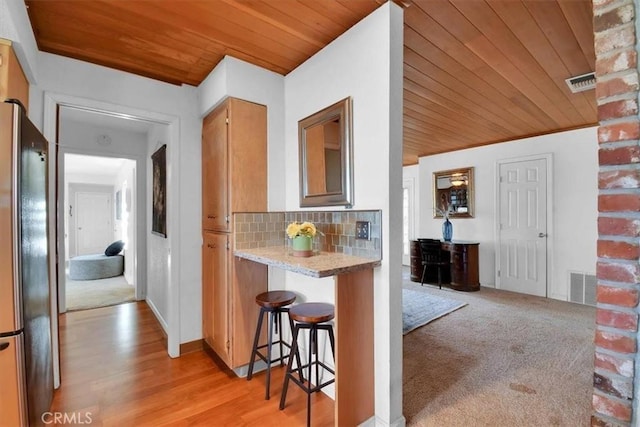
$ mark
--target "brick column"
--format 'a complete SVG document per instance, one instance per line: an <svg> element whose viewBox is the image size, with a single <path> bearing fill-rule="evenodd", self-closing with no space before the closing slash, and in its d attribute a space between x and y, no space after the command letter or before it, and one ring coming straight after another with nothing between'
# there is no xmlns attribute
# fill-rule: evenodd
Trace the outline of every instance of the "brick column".
<svg viewBox="0 0 640 427"><path fill-rule="evenodd" d="M600 126L598 130L599 150L598 243L597 247L598 259L596 271L598 280L595 345L595 363L592 426L628 426L640 414L633 414L638 327L638 306L640 286L640 123L638 113L638 76L634 0L593 0L597 84L596 93Z"/></svg>

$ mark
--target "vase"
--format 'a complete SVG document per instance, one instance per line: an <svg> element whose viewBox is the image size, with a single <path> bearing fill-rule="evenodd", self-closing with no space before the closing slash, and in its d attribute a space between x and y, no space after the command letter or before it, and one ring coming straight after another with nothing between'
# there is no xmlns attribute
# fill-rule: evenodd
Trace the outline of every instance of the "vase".
<svg viewBox="0 0 640 427"><path fill-rule="evenodd" d="M452 239L453 230L452 223L448 220L450 219L446 218L444 224L443 222L442 228L443 240L446 241L451 241Z"/></svg>
<svg viewBox="0 0 640 427"><path fill-rule="evenodd" d="M313 253L312 248L313 238L309 236L297 236L292 239L293 256L300 257L310 257Z"/></svg>

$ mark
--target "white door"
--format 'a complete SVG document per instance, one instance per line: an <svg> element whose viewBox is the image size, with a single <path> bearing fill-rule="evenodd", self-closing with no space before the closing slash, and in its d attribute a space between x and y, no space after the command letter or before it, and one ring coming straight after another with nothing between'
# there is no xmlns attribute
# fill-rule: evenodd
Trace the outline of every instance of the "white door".
<svg viewBox="0 0 640 427"><path fill-rule="evenodd" d="M499 164L499 190L498 247L499 253L498 282L500 289L540 296L547 296L547 158L540 158L531 160L503 163Z"/></svg>
<svg viewBox="0 0 640 427"><path fill-rule="evenodd" d="M403 250L402 259L403 265L410 265L410 241L414 236L414 179L407 179L403 181Z"/></svg>
<svg viewBox="0 0 640 427"><path fill-rule="evenodd" d="M107 246L112 243L114 234L112 222L113 211L112 208L112 197L110 193L77 192L75 205L76 209L76 246L78 255L103 253Z"/></svg>

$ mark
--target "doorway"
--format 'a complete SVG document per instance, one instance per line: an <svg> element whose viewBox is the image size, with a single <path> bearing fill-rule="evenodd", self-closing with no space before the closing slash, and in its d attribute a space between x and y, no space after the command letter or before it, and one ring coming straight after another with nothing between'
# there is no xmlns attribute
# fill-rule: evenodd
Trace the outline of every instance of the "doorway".
<svg viewBox="0 0 640 427"><path fill-rule="evenodd" d="M516 292L545 297L547 296L549 256L550 251L548 233L551 225L547 217L547 212L553 211L550 184L551 154L542 156L498 161L497 166L498 173L497 224L498 253L496 257L497 268L496 281L496 288Z"/></svg>
<svg viewBox="0 0 640 427"><path fill-rule="evenodd" d="M146 202L148 150L149 138L153 137L155 142L161 137L173 150L167 162L168 177L168 226L170 230L178 230L180 222L179 203L172 203L172 194L178 194L180 186L178 169L180 148L180 130L179 117L75 96L44 92L43 134L49 142L50 153L57 153L50 156L49 181L58 185L50 185L49 198L59 202L50 204L49 215L50 253L57 255L50 258L51 294L60 296L57 288L64 282L64 270L62 262L65 258L64 233L62 214L64 191L60 175L63 170L63 153L91 154L122 157L121 153L126 150L137 149L137 144L131 144L90 132L78 136L73 144L69 144L62 136L63 114L76 111L86 117L90 115L102 118L118 119L118 123L132 126L144 126L147 130L144 149L139 153L133 153L126 157L138 160L134 186L143 190L138 192L136 202L138 207L136 216L138 225L136 239L140 259L137 263L137 299L146 299L148 245L146 229ZM172 358L180 355L179 287L175 285L179 280L177 268L171 268L173 257L169 248L177 246L177 233L170 233L167 238L168 248L163 259L167 267L165 280L166 298L166 319L163 323L167 337L167 351ZM54 367L54 387L60 387L60 359L58 333L58 318L52 316L52 336ZM53 297L51 303L52 313L59 313L61 298Z"/></svg>
<svg viewBox="0 0 640 427"><path fill-rule="evenodd" d="M128 302L135 300L137 284L136 217L136 192L135 181L137 162L133 159L64 153L63 157L64 201L64 240L65 268L64 283L60 283L60 311L88 309ZM89 278L78 272L78 266L93 262L82 259L88 257L101 257L105 254L106 248L115 242L122 242L124 249L112 261L118 261L116 269L109 268L97 275L91 273Z"/></svg>

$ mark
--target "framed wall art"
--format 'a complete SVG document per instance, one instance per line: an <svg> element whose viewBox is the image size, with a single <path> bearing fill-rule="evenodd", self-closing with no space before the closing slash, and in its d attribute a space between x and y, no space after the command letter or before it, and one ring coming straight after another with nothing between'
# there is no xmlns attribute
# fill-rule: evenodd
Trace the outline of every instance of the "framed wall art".
<svg viewBox="0 0 640 427"><path fill-rule="evenodd" d="M152 154L152 187L153 191L152 196L152 233L167 238L166 213L167 208L166 203L166 144Z"/></svg>

